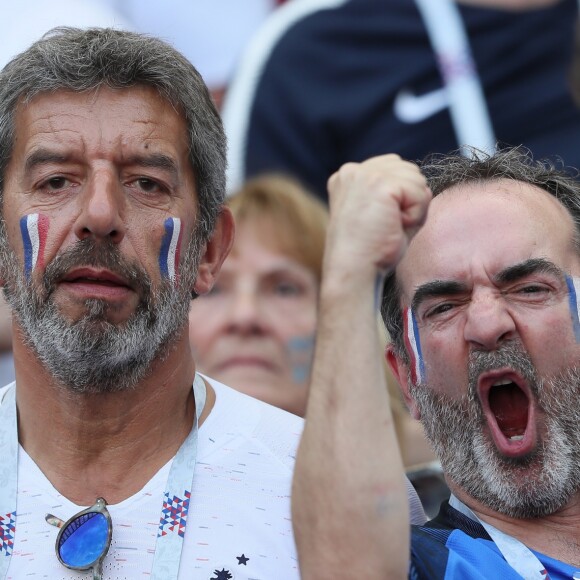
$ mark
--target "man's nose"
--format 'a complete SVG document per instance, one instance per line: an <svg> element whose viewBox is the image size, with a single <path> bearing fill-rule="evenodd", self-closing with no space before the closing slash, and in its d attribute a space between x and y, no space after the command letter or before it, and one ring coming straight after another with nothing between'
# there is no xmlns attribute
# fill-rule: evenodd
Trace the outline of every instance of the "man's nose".
<svg viewBox="0 0 580 580"><path fill-rule="evenodd" d="M465 340L477 348L488 350L495 350L501 343L514 337L516 333L516 324L502 296L491 292L486 292L485 294L474 296L467 309L467 317L464 329Z"/></svg>
<svg viewBox="0 0 580 580"><path fill-rule="evenodd" d="M114 172L109 170L100 170L91 175L87 182L81 195L81 209L75 224L75 234L79 240L92 237L97 240L108 239L118 244L125 236L125 227L123 217L125 201L123 189Z"/></svg>

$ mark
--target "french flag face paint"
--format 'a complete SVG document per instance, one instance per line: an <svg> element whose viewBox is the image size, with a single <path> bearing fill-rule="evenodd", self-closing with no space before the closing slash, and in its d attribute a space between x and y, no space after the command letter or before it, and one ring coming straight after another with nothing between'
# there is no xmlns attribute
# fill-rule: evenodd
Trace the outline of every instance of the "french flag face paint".
<svg viewBox="0 0 580 580"><path fill-rule="evenodd" d="M404 337L406 346L410 356L411 375L411 379L414 385L422 383L425 377L424 361L422 356L418 326L414 314L410 308L405 308L403 313L404 325Z"/></svg>
<svg viewBox="0 0 580 580"><path fill-rule="evenodd" d="M569 293L569 302L573 327L576 340L576 342L580 343L580 315L578 299L580 288L580 278L574 278L566 275L566 281Z"/></svg>
<svg viewBox="0 0 580 580"><path fill-rule="evenodd" d="M24 255L24 272L27 279L30 279L33 269L38 265L42 265L49 221L47 217L40 214L30 214L21 218L20 223L20 228L23 241Z"/></svg>
<svg viewBox="0 0 580 580"><path fill-rule="evenodd" d="M160 269L162 276L168 278L175 283L178 279L178 269L181 241L181 220L178 218L167 218L164 223L165 232L161 246L159 260Z"/></svg>

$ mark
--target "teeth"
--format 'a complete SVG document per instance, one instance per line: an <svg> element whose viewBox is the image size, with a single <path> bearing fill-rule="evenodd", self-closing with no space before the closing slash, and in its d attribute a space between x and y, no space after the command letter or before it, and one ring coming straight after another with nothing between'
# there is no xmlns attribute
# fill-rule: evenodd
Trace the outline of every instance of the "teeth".
<svg viewBox="0 0 580 580"><path fill-rule="evenodd" d="M492 387L493 386L501 386L511 384L513 381L507 379L503 379L493 383Z"/></svg>
<svg viewBox="0 0 580 580"><path fill-rule="evenodd" d="M514 441L519 441L523 440L524 436L522 435L515 435L509 438L511 439L509 440Z"/></svg>

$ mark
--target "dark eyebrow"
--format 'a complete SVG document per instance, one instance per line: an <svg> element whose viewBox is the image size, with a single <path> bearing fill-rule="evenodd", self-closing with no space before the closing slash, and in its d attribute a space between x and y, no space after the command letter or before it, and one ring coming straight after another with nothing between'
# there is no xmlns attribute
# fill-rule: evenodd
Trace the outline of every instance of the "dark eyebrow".
<svg viewBox="0 0 580 580"><path fill-rule="evenodd" d="M469 290L465 284L456 281L446 280L434 280L421 285L415 290L411 303L411 308L413 312L427 299L442 296L456 295L464 293Z"/></svg>
<svg viewBox="0 0 580 580"><path fill-rule="evenodd" d="M560 279L565 279L565 272L549 260L542 258L532 258L508 267L498 273L494 278L494 283L501 285L514 282L535 273L545 273L550 274ZM469 290L466 285L457 281L435 280L424 284L418 287L413 296L411 303L411 308L413 312L427 299L442 296L459 295Z"/></svg>
<svg viewBox="0 0 580 580"><path fill-rule="evenodd" d="M173 158L167 155L160 153L153 153L145 155L133 155L124 160L125 165L135 165L144 167L157 168L167 170L177 176L178 171L177 164Z"/></svg>
<svg viewBox="0 0 580 580"><path fill-rule="evenodd" d="M165 171L168 175L167 179L175 186L179 181L179 171L177 162L171 157L162 153L151 153L145 155L139 154L130 156L124 159L124 165L136 167L159 169Z"/></svg>
<svg viewBox="0 0 580 580"><path fill-rule="evenodd" d="M565 277L565 272L549 260L542 258L532 258L508 267L498 273L493 279L496 284L503 284L515 282L532 274L539 273L549 274L563 280Z"/></svg>
<svg viewBox="0 0 580 580"><path fill-rule="evenodd" d="M24 168L27 173L37 166L52 163L66 163L70 158L69 156L46 149L37 149L30 154L26 159Z"/></svg>
<svg viewBox="0 0 580 580"><path fill-rule="evenodd" d="M134 165L144 167L157 168L167 170L174 179L177 178L178 172L177 164L170 156L160 153L153 153L145 155L133 155L125 160L126 165ZM65 163L72 158L68 155L40 148L34 151L28 156L25 162L25 170L28 172L39 165L54 163Z"/></svg>

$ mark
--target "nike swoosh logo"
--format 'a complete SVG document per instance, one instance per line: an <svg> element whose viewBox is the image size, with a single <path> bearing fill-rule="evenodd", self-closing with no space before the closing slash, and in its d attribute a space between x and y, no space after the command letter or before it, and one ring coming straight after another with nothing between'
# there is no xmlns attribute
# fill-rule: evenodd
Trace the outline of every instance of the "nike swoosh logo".
<svg viewBox="0 0 580 580"><path fill-rule="evenodd" d="M446 87L441 88L422 95L416 95L408 89L403 88L397 94L394 101L393 110L395 116L403 123L413 124L421 122L431 117L449 106L449 100Z"/></svg>

